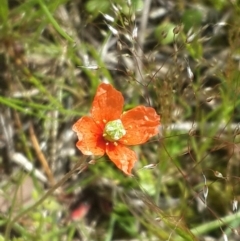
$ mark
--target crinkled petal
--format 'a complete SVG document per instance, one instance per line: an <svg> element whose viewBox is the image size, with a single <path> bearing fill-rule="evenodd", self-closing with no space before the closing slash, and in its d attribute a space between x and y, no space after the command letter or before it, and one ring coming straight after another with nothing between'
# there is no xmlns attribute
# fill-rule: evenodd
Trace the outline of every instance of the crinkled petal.
<svg viewBox="0 0 240 241"><path fill-rule="evenodd" d="M137 159L136 153L125 146L119 143L116 145L112 144L114 143L108 143L110 144L106 146L106 153L112 162L121 170L126 174L128 175L132 175L131 172L132 169Z"/></svg>
<svg viewBox="0 0 240 241"><path fill-rule="evenodd" d="M105 142L102 136L102 129L96 124L94 120L90 117L85 116L81 118L74 124L72 128L77 134L79 140L76 145L79 150L85 155L104 155L105 151Z"/></svg>
<svg viewBox="0 0 240 241"><path fill-rule="evenodd" d="M122 137L119 141L123 144L128 145L135 145L144 143L150 139L148 138L150 138L158 133L158 128L160 124L160 117L153 108L149 107L142 106L138 106L138 107L132 109L122 114L121 118L120 118L124 127L126 131L126 135Z"/></svg>
<svg viewBox="0 0 240 241"><path fill-rule="evenodd" d="M93 119L102 127L109 121L119 119L121 115L123 107L124 101L124 99L121 93L122 92L117 91L112 85L104 83L101 83L98 88L92 104L91 113Z"/></svg>

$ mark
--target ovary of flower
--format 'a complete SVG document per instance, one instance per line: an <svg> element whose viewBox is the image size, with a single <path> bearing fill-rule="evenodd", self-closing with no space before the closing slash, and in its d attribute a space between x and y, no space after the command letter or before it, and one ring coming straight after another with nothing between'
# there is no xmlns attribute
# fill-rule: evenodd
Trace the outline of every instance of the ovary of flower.
<svg viewBox="0 0 240 241"><path fill-rule="evenodd" d="M117 141L123 137L126 133L126 130L125 130L123 125L120 119L117 120L109 121L105 126L103 135L104 139L105 139L112 142Z"/></svg>

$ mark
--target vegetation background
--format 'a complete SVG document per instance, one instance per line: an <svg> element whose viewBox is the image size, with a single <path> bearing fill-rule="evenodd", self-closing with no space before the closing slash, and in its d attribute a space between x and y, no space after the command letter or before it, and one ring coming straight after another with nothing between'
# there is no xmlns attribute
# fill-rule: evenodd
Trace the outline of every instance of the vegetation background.
<svg viewBox="0 0 240 241"><path fill-rule="evenodd" d="M240 156L239 135L240 105L240 2L236 0L168 0L100 0L0 0L0 202L0 240L52 240L102 240L107 241L134 240L206 240L240 240L240 215L238 211L238 203L240 199ZM77 119L88 114L97 87L101 81L110 83L124 94L126 110L141 104L154 107L161 117L161 125L159 135L143 145L135 147L139 160L135 167L133 178L125 176L105 157L97 159L82 156L75 146L77 138L70 128Z"/></svg>

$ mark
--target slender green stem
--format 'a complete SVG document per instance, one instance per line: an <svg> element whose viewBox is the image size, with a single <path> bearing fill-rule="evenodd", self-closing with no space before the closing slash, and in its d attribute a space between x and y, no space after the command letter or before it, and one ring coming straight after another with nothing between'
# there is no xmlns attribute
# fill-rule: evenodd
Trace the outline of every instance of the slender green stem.
<svg viewBox="0 0 240 241"><path fill-rule="evenodd" d="M77 171L80 173L81 172L86 168L87 164L84 164L84 160L83 162L79 163L76 164L73 169L68 172L60 181L51 188L35 203L18 214L10 221L9 222L6 228L5 235L5 241L9 241L10 233L13 226L19 219L28 213L32 211L38 206L49 196L54 193L54 191L62 185Z"/></svg>
<svg viewBox="0 0 240 241"><path fill-rule="evenodd" d="M192 233L196 235L201 235L206 233L210 231L220 227L222 226L230 223L237 220L238 219L240 219L240 213L236 213L222 218L220 220L216 220L211 222L205 223L204 224L192 229L191 230Z"/></svg>
<svg viewBox="0 0 240 241"><path fill-rule="evenodd" d="M42 0L38 0L38 2L43 11L46 15L51 23L58 32L60 34L66 39L71 42L75 42L74 41L68 34L66 34L63 30L59 25L55 19L54 19L52 15L49 11L47 7L43 2Z"/></svg>

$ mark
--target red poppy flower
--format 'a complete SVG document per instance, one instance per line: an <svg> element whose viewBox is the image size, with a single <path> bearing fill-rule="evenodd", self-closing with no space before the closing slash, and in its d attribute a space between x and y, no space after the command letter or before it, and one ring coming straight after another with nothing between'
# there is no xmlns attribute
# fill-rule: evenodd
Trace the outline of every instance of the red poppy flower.
<svg viewBox="0 0 240 241"><path fill-rule="evenodd" d="M77 121L73 126L73 129L77 134L79 140L76 145L84 155L103 155L106 153L112 162L127 175L131 175L131 171L137 159L136 153L127 147L126 146L141 144L146 142L150 138L158 133L158 127L160 124L160 117L152 107L138 106L126 112L122 113L124 101L124 99L121 93L115 89L109 84L101 83L98 88L91 109L90 116L84 116Z"/></svg>

